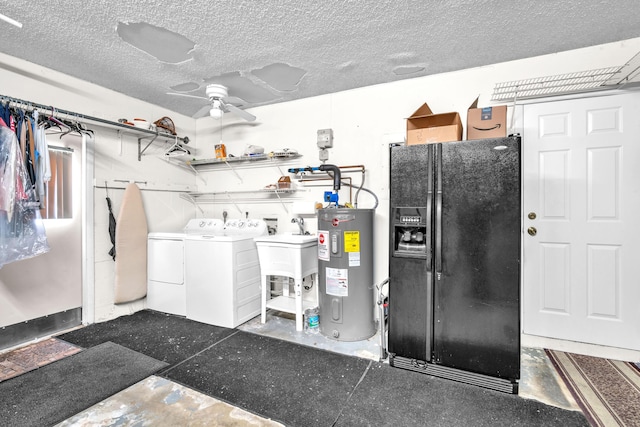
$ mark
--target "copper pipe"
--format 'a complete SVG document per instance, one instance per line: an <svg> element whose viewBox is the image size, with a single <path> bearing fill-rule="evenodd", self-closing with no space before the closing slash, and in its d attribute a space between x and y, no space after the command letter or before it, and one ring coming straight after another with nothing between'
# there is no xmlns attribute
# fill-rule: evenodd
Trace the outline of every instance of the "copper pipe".
<svg viewBox="0 0 640 427"><path fill-rule="evenodd" d="M364 165L351 165L349 166L337 166L341 169L351 169L356 168L361 169L361 170L364 174L365 170L365 169Z"/></svg>

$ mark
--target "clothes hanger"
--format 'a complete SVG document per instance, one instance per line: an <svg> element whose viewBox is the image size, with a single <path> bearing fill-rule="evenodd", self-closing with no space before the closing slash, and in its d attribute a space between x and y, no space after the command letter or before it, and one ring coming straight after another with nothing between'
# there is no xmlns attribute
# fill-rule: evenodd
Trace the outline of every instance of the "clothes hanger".
<svg viewBox="0 0 640 427"><path fill-rule="evenodd" d="M93 137L94 135L94 131L87 128L86 127L83 123L79 122L76 122L76 126L78 127L78 131L81 135L85 135Z"/></svg>
<svg viewBox="0 0 640 427"><path fill-rule="evenodd" d="M64 125L68 126L68 130L60 135L60 139L64 136L72 132L77 132L81 137L82 135L79 124L76 122L67 119L63 119L62 121Z"/></svg>
<svg viewBox="0 0 640 427"><path fill-rule="evenodd" d="M49 115L48 120L56 124L60 127L64 127L68 129L70 128L65 124L59 120L55 117L55 107L51 107L52 111L50 117Z"/></svg>
<svg viewBox="0 0 640 427"><path fill-rule="evenodd" d="M68 119L59 119L55 117L55 109L56 108L52 107L52 113L47 119L49 123L49 127L52 127L51 123L58 128L60 132L56 132L53 134L60 134L60 139L66 135L73 132L77 132L80 136L87 135L93 137L94 133L93 131L86 128L85 125L77 121L72 120ZM64 127L65 129L61 128Z"/></svg>
<svg viewBox="0 0 640 427"><path fill-rule="evenodd" d="M51 106L51 112L48 116L44 116L42 122L45 129L49 129L54 127L58 128L58 132L54 132L49 134L57 134L62 133L63 135L69 132L70 130L69 126L68 126L55 117L55 108Z"/></svg>
<svg viewBox="0 0 640 427"><path fill-rule="evenodd" d="M165 156L170 157L174 157L183 155L187 154L191 154L189 150L183 146L178 142L178 138L176 137L174 144L165 152Z"/></svg>

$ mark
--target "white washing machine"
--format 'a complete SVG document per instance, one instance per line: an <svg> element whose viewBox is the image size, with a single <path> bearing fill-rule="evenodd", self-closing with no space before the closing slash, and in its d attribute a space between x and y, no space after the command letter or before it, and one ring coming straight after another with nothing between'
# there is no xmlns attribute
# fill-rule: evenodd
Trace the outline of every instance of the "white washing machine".
<svg viewBox="0 0 640 427"><path fill-rule="evenodd" d="M147 297L147 307L157 311L179 315L186 316L186 289L184 269L184 236L188 233L210 233L214 232L222 233L224 228L222 220L216 219L192 219L187 224L182 232L153 232L148 234L148 250L147 273L148 282Z"/></svg>
<svg viewBox="0 0 640 427"><path fill-rule="evenodd" d="M186 293L186 317L192 320L223 327L234 328L260 314L261 308L261 286L260 266L254 237L268 234L266 221L248 219L244 220L228 220L222 233L209 233L185 234L184 241Z"/></svg>

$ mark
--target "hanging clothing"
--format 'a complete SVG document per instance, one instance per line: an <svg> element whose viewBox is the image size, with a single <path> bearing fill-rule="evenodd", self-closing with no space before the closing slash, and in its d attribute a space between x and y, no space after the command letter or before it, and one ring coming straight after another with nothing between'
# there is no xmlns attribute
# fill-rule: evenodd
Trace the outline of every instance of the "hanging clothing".
<svg viewBox="0 0 640 427"><path fill-rule="evenodd" d="M17 118L16 134L18 138L20 145L20 150L22 154L22 157L24 160L26 148L26 140L27 132L26 127L25 112L20 109L15 110Z"/></svg>
<svg viewBox="0 0 640 427"><path fill-rule="evenodd" d="M16 134L5 126L0 126L0 268L5 264L43 254L50 250L40 213L36 195L26 170L20 151Z"/></svg>
<svg viewBox="0 0 640 427"><path fill-rule="evenodd" d="M46 194L45 189L45 184L51 180L51 165L48 146L44 126L40 125L36 125L34 132L35 152L35 170L37 195L40 202L40 207L43 208ZM38 124L38 114L37 111L33 113L35 123Z"/></svg>
<svg viewBox="0 0 640 427"><path fill-rule="evenodd" d="M11 127L11 112L10 107L8 103L6 105L3 101L1 104L0 102L0 118L6 127Z"/></svg>
<svg viewBox="0 0 640 427"><path fill-rule="evenodd" d="M34 161L33 157L35 150L34 130L35 128L33 119L30 117L26 117L27 130L27 134L26 149L24 156L24 160L26 168L31 184L35 185L36 180L35 171Z"/></svg>
<svg viewBox="0 0 640 427"><path fill-rule="evenodd" d="M109 213L109 224L108 228L111 244L112 242L112 247L109 252L109 254L115 262L116 256L115 238L116 236L116 220L112 210L112 205L111 200L107 193L106 199ZM106 190L106 185L105 188Z"/></svg>
<svg viewBox="0 0 640 427"><path fill-rule="evenodd" d="M9 222L12 220L16 197L16 189L18 185L16 181L18 177L16 171L19 151L17 145L12 143L13 140L3 119L0 118L0 150L0 210L5 212Z"/></svg>

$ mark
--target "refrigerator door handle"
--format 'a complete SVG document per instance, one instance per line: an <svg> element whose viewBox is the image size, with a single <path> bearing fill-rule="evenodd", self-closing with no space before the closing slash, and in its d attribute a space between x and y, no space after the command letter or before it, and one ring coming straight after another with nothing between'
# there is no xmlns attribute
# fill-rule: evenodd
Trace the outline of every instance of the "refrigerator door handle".
<svg viewBox="0 0 640 427"><path fill-rule="evenodd" d="M442 185L442 144L438 144L436 147L436 157L435 161L436 173L436 198L435 202L436 204L435 209L436 213L435 224L435 266L436 280L440 280L442 269L442 196L443 192Z"/></svg>
<svg viewBox="0 0 640 427"><path fill-rule="evenodd" d="M442 272L442 191L438 190L436 197L436 211L435 244L435 270L438 281Z"/></svg>
<svg viewBox="0 0 640 427"><path fill-rule="evenodd" d="M433 173L434 161L432 148L430 147L428 152L427 165L427 194L426 217L426 236L427 247L426 270L428 272L433 272L433 254L432 241L433 231L432 227L433 209L434 200L433 199Z"/></svg>
<svg viewBox="0 0 640 427"><path fill-rule="evenodd" d="M426 241L431 242L431 237L432 231L431 226L432 212L431 214L432 208L432 194L433 193L429 192L427 200L426 215L426 224L429 224L426 228ZM431 244L429 243L427 245L426 270L428 272L432 272L433 267L432 262L432 251Z"/></svg>

